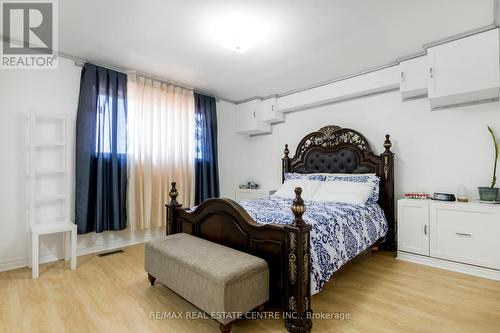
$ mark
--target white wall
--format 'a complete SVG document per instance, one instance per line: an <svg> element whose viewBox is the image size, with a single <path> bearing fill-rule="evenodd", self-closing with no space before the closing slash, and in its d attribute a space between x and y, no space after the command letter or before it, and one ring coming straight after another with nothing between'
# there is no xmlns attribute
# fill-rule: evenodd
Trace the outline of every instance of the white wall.
<svg viewBox="0 0 500 333"><path fill-rule="evenodd" d="M242 179L253 178L266 188L276 188L281 182L281 160L285 143L289 144L293 156L296 145L303 136L326 125L337 125L358 130L366 136L376 153L382 153L385 133L391 134L395 156L395 188L397 196L406 191L423 190L431 193L436 191L457 192L460 185L466 186L470 198L477 198L476 186L489 186L492 173L494 155L492 142L485 124L491 125L500 136L500 107L499 102L430 112L429 102L425 98L401 103L399 90L382 94L295 112L286 114L285 122L273 125L272 134L246 138L244 144L239 143L249 154L244 156L248 172L234 168L221 175L223 186L235 188ZM220 164L229 164L230 155L224 152L225 147L221 146ZM219 131L234 131L234 127L227 127ZM219 118L219 122L228 126L232 124Z"/></svg>
<svg viewBox="0 0 500 333"><path fill-rule="evenodd" d="M249 181L251 173L251 167L249 160L253 154L248 148L251 148L248 138L242 135L236 134L235 128L236 120L236 107L234 104L221 101L217 102L218 132L218 151L219 163L220 193L221 197L234 198L237 185Z"/></svg>
<svg viewBox="0 0 500 333"><path fill-rule="evenodd" d="M70 137L74 138L74 129L80 82L81 67L76 67L73 62L65 59L60 59L58 70L0 70L0 149L2 156L0 179L0 270L25 266L27 262L28 246L27 197L25 171L26 173L26 153L24 144L26 136L26 116L32 111L50 113L66 113L70 119ZM150 232L132 232L128 230L118 232L107 232L100 234L92 233L78 236L78 254L101 251L147 240L153 235L157 234L161 230L154 230ZM42 262L62 258L62 237L57 235L43 237L40 244ZM73 164L70 171L74 170Z"/></svg>
<svg viewBox="0 0 500 333"><path fill-rule="evenodd" d="M219 170L222 196L233 198L237 185L252 179L260 182L263 187L275 188L280 184L281 160L284 144L288 143L293 154L297 142L306 134L328 124L354 128L365 134L376 152L381 152L385 133L391 133L396 160L396 193L415 190L456 192L460 185L466 186L471 197L477 196L475 187L488 184L492 174L493 147L485 124L490 124L500 134L500 109L499 102L431 112L426 98L402 103L398 91L378 95L286 114L284 123L273 125L273 134L251 137L235 134L236 110L232 103L218 102ZM72 120L71 137L73 137L81 67L75 67L72 61L60 59L59 69L55 70L0 71L0 148L3 153L0 178L0 270L27 265L27 231L25 163L25 117L31 110L40 112L67 113ZM79 254L104 250L144 241L162 231L156 230L146 233L127 231L80 235L78 241ZM46 236L41 243L42 262L62 257L61 238Z"/></svg>

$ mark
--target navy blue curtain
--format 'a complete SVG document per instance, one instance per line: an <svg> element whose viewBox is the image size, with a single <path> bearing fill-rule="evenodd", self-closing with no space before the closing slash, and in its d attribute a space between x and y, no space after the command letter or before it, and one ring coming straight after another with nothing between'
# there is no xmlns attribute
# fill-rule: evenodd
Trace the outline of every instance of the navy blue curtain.
<svg viewBox="0 0 500 333"><path fill-rule="evenodd" d="M194 93L195 105L195 112L196 136L195 140L196 144L195 175L195 204L197 205L206 199L214 197L219 197L219 183L218 166L217 143L217 126L216 103L215 98Z"/></svg>
<svg viewBox="0 0 500 333"><path fill-rule="evenodd" d="M127 110L127 75L90 64L85 64L82 70L76 127L76 173L75 196L75 219L78 229L78 233L99 232L110 230L121 230L126 228L126 188L127 184L126 145L127 139L126 132Z"/></svg>

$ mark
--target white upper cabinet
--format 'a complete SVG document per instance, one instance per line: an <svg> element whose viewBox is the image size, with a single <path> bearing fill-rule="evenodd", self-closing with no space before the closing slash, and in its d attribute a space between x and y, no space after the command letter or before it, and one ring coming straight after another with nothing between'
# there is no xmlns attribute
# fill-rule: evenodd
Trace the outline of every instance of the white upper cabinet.
<svg viewBox="0 0 500 333"><path fill-rule="evenodd" d="M404 100L426 96L428 92L428 63L427 56L421 56L415 58L403 61L400 64L400 91L402 95L402 100Z"/></svg>
<svg viewBox="0 0 500 333"><path fill-rule="evenodd" d="M252 135L270 133L271 131L271 125L267 123L262 120L262 100L254 100L236 105L236 124L237 132L243 134Z"/></svg>
<svg viewBox="0 0 500 333"><path fill-rule="evenodd" d="M262 117L262 121L263 121L270 124L275 123L282 122L284 118L283 119L283 114L282 112L278 110L277 99L276 97L262 101L261 106Z"/></svg>
<svg viewBox="0 0 500 333"><path fill-rule="evenodd" d="M429 67L427 71L429 78L428 93L431 106L434 109L468 103L490 101L499 98L500 77L499 58L499 33L497 28L485 32L429 48L428 53Z"/></svg>

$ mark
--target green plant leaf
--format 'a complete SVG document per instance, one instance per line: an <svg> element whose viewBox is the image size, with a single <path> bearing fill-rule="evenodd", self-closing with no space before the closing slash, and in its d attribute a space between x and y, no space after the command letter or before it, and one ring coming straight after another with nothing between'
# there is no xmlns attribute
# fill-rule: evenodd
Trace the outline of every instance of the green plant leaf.
<svg viewBox="0 0 500 333"><path fill-rule="evenodd" d="M500 149L500 145L497 141L496 137L491 127L489 126L487 126L488 130L490 133L492 137L494 145L495 151L495 158L493 170L493 175L491 185L492 188L495 187L496 183L496 175L497 163Z"/></svg>

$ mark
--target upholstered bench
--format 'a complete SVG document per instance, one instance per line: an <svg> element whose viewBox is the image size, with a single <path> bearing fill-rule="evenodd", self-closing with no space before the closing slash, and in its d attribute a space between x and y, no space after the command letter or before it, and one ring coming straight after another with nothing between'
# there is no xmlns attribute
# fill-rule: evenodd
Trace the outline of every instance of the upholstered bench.
<svg viewBox="0 0 500 333"><path fill-rule="evenodd" d="M236 313L245 313L265 303L269 297L269 270L266 260L184 233L179 233L153 240L146 244L145 253L145 268L152 286L157 279L166 286L218 321L222 332L229 332Z"/></svg>

